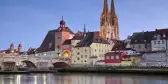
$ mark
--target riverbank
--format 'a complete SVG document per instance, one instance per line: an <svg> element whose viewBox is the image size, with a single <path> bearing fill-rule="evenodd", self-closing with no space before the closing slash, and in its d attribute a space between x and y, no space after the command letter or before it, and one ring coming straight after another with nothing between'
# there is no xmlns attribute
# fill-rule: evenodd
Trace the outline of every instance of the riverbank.
<svg viewBox="0 0 168 84"><path fill-rule="evenodd" d="M73 67L69 68L66 68L58 70L58 72L65 73L65 72L72 73L107 73L118 74L122 74L120 73L125 74L143 74L147 75L147 74L151 75L149 74L154 75L168 75L168 68L166 67L150 67L146 68L142 67L98 67L100 68L96 67L87 67L83 68L79 67Z"/></svg>

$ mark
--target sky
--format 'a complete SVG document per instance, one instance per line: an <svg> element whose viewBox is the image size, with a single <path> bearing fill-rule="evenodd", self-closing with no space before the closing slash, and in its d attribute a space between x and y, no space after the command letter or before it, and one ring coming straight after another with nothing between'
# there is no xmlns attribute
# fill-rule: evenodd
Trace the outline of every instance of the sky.
<svg viewBox="0 0 168 84"><path fill-rule="evenodd" d="M0 50L9 48L10 44L13 42L16 48L20 42L23 46L23 50L26 50L31 47L36 48L40 46L46 35L49 30L57 29L59 27L59 23L63 15L66 22L66 24L72 31L77 32L78 30L83 31L83 25L86 24L86 29L90 31L98 31L100 27L100 16L103 9L103 4L104 0L0 0ZM132 35L133 32L150 31L157 29L164 28L168 28L168 4L167 6L168 0L115 0L115 6L119 21L119 31L120 39L125 39L128 35ZM108 0L109 4L109 8L111 3L111 0Z"/></svg>

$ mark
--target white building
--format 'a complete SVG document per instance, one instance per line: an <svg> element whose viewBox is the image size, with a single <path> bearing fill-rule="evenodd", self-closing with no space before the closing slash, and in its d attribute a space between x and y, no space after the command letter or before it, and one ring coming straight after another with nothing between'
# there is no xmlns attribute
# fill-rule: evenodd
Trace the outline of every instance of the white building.
<svg viewBox="0 0 168 84"><path fill-rule="evenodd" d="M77 44L73 49L72 47L72 64L81 65L93 65L97 62L96 61L100 60L104 60L104 54L110 51L111 51L112 47L109 42L108 42L98 35L98 34L94 32L90 32L78 43Z"/></svg>
<svg viewBox="0 0 168 84"><path fill-rule="evenodd" d="M143 66L168 66L168 53L165 51L154 51L150 52L144 53L141 59L140 65Z"/></svg>
<svg viewBox="0 0 168 84"><path fill-rule="evenodd" d="M133 35L131 37L130 47L133 49L134 49L138 52L148 52L152 51L151 45L151 41L153 37L155 32L153 31L148 31L144 32L139 32L133 33Z"/></svg>
<svg viewBox="0 0 168 84"><path fill-rule="evenodd" d="M160 50L158 51L163 50L167 50L168 48L168 40L167 42L168 38L167 40L168 29L156 29L155 33L151 42L152 50L152 51L156 51Z"/></svg>

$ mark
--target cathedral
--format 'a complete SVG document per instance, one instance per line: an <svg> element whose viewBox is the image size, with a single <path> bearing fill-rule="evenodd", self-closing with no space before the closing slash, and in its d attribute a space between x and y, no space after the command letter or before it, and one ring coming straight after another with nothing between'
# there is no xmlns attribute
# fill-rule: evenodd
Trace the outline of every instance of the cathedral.
<svg viewBox="0 0 168 84"><path fill-rule="evenodd" d="M100 33L99 33L101 37L102 37L110 42L112 40L119 40L119 33L118 22L118 18L115 11L114 0L111 1L111 8L109 11L108 4L107 0L104 0L104 6L103 11L101 15L100 22Z"/></svg>

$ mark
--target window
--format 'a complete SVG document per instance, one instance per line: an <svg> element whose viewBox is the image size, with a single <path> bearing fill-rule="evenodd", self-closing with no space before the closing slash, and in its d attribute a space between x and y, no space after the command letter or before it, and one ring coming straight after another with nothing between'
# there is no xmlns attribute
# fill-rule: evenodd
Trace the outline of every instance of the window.
<svg viewBox="0 0 168 84"><path fill-rule="evenodd" d="M110 56L106 56L106 59L110 59Z"/></svg>
<svg viewBox="0 0 168 84"><path fill-rule="evenodd" d="M78 51L77 55L81 54L79 53Z"/></svg>
<svg viewBox="0 0 168 84"><path fill-rule="evenodd" d="M156 41L154 41L155 46L156 45Z"/></svg>
<svg viewBox="0 0 168 84"><path fill-rule="evenodd" d="M162 40L162 44L164 44L164 40Z"/></svg>
<svg viewBox="0 0 168 84"><path fill-rule="evenodd" d="M163 37L166 37L165 33L164 35L163 33Z"/></svg>
<svg viewBox="0 0 168 84"><path fill-rule="evenodd" d="M81 62L83 62L82 60Z"/></svg>
<svg viewBox="0 0 168 84"><path fill-rule="evenodd" d="M158 41L158 44L160 44L160 41Z"/></svg>
<svg viewBox="0 0 168 84"><path fill-rule="evenodd" d="M85 62L87 62L86 59Z"/></svg>
<svg viewBox="0 0 168 84"><path fill-rule="evenodd" d="M116 59L119 59L119 56L117 54Z"/></svg>
<svg viewBox="0 0 168 84"><path fill-rule="evenodd" d="M111 56L111 59L114 59L114 56Z"/></svg>
<svg viewBox="0 0 168 84"><path fill-rule="evenodd" d="M147 48L147 44L145 44L145 48Z"/></svg>
<svg viewBox="0 0 168 84"><path fill-rule="evenodd" d="M96 48L95 51L96 53Z"/></svg>
<svg viewBox="0 0 168 84"><path fill-rule="evenodd" d="M85 55L85 58L87 58L87 55Z"/></svg>
<svg viewBox="0 0 168 84"><path fill-rule="evenodd" d="M81 55L81 58L83 58L83 55Z"/></svg>
<svg viewBox="0 0 168 84"><path fill-rule="evenodd" d="M76 62L75 60L74 62Z"/></svg>
<svg viewBox="0 0 168 84"><path fill-rule="evenodd" d="M78 60L80 60L79 56L77 59Z"/></svg>
<svg viewBox="0 0 168 84"><path fill-rule="evenodd" d="M140 48L141 48L140 44L139 47Z"/></svg>
<svg viewBox="0 0 168 84"><path fill-rule="evenodd" d="M60 36L58 36L58 40L60 40Z"/></svg>
<svg viewBox="0 0 168 84"><path fill-rule="evenodd" d="M85 51L86 52L87 52L86 48Z"/></svg>

